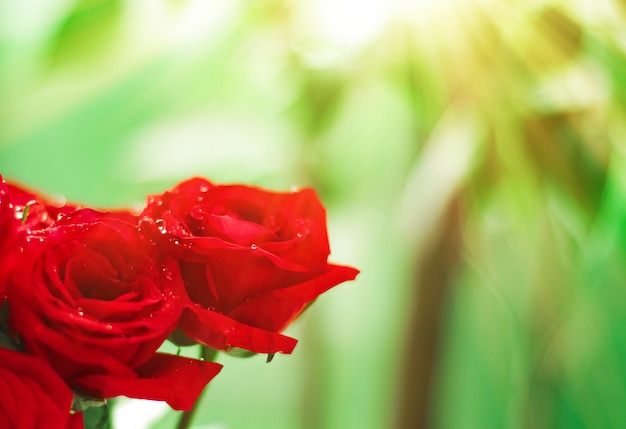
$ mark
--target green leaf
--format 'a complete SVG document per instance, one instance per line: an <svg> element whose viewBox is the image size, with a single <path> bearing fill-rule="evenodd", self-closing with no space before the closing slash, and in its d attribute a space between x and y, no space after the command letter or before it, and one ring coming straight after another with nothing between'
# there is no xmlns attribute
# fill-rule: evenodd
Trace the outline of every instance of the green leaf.
<svg viewBox="0 0 626 429"><path fill-rule="evenodd" d="M120 0L81 0L61 24L57 33L52 39L49 59L52 66L56 66L77 60L86 60L101 57L103 52L115 40L122 9Z"/></svg>
<svg viewBox="0 0 626 429"><path fill-rule="evenodd" d="M111 410L109 406L105 402L104 406L94 407L88 408L83 412L84 416L84 429L113 429L112 423L112 419L110 417Z"/></svg>

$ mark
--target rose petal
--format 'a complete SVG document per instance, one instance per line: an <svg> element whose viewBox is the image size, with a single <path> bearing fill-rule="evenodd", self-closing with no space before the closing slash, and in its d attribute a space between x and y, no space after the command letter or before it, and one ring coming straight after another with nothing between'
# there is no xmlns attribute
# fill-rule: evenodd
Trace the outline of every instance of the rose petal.
<svg viewBox="0 0 626 429"><path fill-rule="evenodd" d="M297 340L283 335L243 324L225 315L194 305L185 310L181 319L180 327L186 335L200 343L221 350L234 347L243 348L256 353L291 353L296 345Z"/></svg>
<svg viewBox="0 0 626 429"><path fill-rule="evenodd" d="M104 397L112 397L123 395L130 397L165 401L173 408L179 410L190 410L204 387L220 372L222 365L212 362L208 362L179 356L157 353L147 362L138 368L136 377L120 377L96 375L87 375L77 380L81 386L101 391Z"/></svg>
<svg viewBox="0 0 626 429"><path fill-rule="evenodd" d="M288 287L271 291L246 301L227 314L231 317L247 324L271 331L278 332L282 330L301 313L305 306L327 290L345 281L353 280L357 275L359 271L351 267L334 265L329 265L329 270L313 279Z"/></svg>
<svg viewBox="0 0 626 429"><path fill-rule="evenodd" d="M72 422L73 426L68 426L73 395L72 391L44 360L37 356L20 353L6 349L0 349L0 395L2 406L0 406L0 427L32 429L64 429L70 427L74 429L82 428L82 415L79 423Z"/></svg>

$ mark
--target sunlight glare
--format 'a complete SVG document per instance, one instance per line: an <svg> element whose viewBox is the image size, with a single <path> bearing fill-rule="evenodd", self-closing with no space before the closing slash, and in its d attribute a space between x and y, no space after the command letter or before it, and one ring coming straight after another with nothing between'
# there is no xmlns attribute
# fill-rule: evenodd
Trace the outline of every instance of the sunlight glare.
<svg viewBox="0 0 626 429"><path fill-rule="evenodd" d="M304 2L297 12L296 21L294 28L297 38L294 48L302 54L315 65L323 67L343 61L377 38L381 34L388 19L389 13L388 3L383 0L320 0Z"/></svg>
<svg viewBox="0 0 626 429"><path fill-rule="evenodd" d="M429 22L433 20L441 20L453 9L471 2L470 0L393 0L393 13L394 17L415 22Z"/></svg>

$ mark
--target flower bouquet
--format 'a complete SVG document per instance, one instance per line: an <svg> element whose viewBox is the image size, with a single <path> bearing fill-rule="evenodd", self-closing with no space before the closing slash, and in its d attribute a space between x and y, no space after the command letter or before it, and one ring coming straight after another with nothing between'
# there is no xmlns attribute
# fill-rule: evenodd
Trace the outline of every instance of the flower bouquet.
<svg viewBox="0 0 626 429"><path fill-rule="evenodd" d="M52 199L0 178L0 416L0 428L84 428L84 410L105 405L107 399L119 396L164 401L174 409L191 411L203 388L220 372L221 365L211 361L217 350L237 354L267 354L269 362L275 353L291 353L297 341L280 333L318 296L335 285L356 278L357 269L328 263L329 247L324 209L314 191L307 189L284 194L241 185L217 185L199 177L187 180L160 195L150 196L141 213L128 210L98 210L71 203L58 204ZM179 346L200 344L204 353L197 359L158 351L166 339Z"/></svg>

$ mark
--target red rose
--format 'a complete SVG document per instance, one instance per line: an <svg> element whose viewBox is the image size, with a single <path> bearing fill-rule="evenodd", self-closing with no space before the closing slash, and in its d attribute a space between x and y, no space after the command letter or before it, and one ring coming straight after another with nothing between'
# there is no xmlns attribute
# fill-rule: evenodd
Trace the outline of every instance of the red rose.
<svg viewBox="0 0 626 429"><path fill-rule="evenodd" d="M70 414L73 397L73 393L65 383L44 360L39 357L20 353L6 349L0 349L0 427L7 429L78 429L83 428L83 416L79 413L74 415Z"/></svg>
<svg viewBox="0 0 626 429"><path fill-rule="evenodd" d="M5 242L14 229L15 229L18 222L15 218L9 199L9 191L8 186L0 174L0 245Z"/></svg>
<svg viewBox="0 0 626 429"><path fill-rule="evenodd" d="M13 182L8 181L7 187L9 198L14 215L20 222L23 225L22 229L32 230L44 228L52 225L59 215L63 215L75 211L78 207L75 205L53 200L49 197L37 193Z"/></svg>
<svg viewBox="0 0 626 429"><path fill-rule="evenodd" d="M81 208L81 205L60 200L36 192L14 182L9 181L7 184L11 204L15 213L18 218L25 216L21 221L30 230L41 229L50 226L57 220ZM136 223L138 218L127 210L108 210L101 213L105 216L124 220L130 223Z"/></svg>
<svg viewBox="0 0 626 429"><path fill-rule="evenodd" d="M9 251L11 248L11 243L16 235L21 223L16 219L12 204L9 199L9 188L0 174L0 303L4 295L6 270L10 265L8 258Z"/></svg>
<svg viewBox="0 0 626 429"><path fill-rule="evenodd" d="M181 329L192 339L219 349L237 347L260 353L291 352L297 341L278 334L303 311L305 307L319 295L337 284L354 279L358 272L355 268L328 264L329 251L325 212L314 191L309 189L291 193L278 193L245 186L216 186L204 179L196 178L184 182L162 195L149 198L147 207L141 215L142 229L164 252L178 256L186 291L193 304L188 306L181 321Z"/></svg>
<svg viewBox="0 0 626 429"><path fill-rule="evenodd" d="M46 198L38 195L17 185L0 180L0 298L2 296L8 270L13 266L13 262L8 259L11 255L11 250L20 245L20 240L32 230L50 227L60 212L68 213L76 209L71 206L57 207Z"/></svg>
<svg viewBox="0 0 626 429"><path fill-rule="evenodd" d="M27 190L17 185L5 182L0 175L0 295L5 281L4 277L6 269L12 264L8 259L8 250L17 245L15 242L19 236L26 234L29 230L43 228L51 225L53 220L48 211L49 209L56 213L57 208L46 200Z"/></svg>
<svg viewBox="0 0 626 429"><path fill-rule="evenodd" d="M220 369L221 365L154 353L177 325L182 309L177 291L181 286L178 264L166 258L160 264L148 255L134 225L89 209L81 209L67 215L48 228L31 232L19 246L21 250L16 252L6 291L10 308L10 325L21 337L27 349L34 354L44 357L69 385L80 393L97 398L104 398L122 395L148 399L165 400L175 409L189 409L204 386Z"/></svg>

